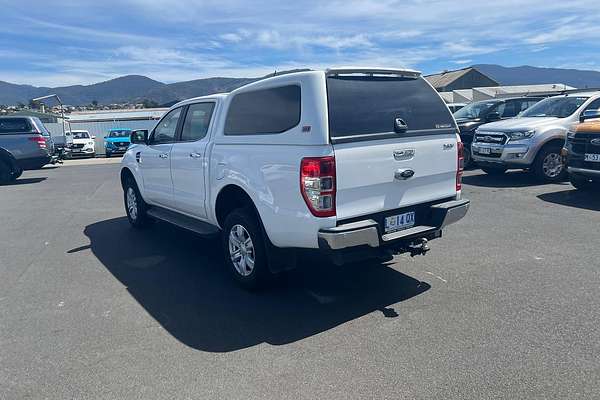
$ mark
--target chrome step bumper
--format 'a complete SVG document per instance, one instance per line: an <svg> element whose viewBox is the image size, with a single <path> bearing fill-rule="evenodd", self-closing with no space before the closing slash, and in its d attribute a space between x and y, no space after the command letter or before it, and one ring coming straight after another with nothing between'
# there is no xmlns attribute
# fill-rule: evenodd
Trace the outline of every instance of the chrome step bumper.
<svg viewBox="0 0 600 400"><path fill-rule="evenodd" d="M379 224L375 221L371 219L345 224L332 228L321 230L318 235L320 249L337 250L366 245L373 248L381 247L384 244L399 240L407 240L416 238L439 231L443 228L460 220L465 216L469 208L470 204L470 200L454 200L431 206L431 219L429 224L416 226L408 229L386 234L380 236L379 231Z"/></svg>

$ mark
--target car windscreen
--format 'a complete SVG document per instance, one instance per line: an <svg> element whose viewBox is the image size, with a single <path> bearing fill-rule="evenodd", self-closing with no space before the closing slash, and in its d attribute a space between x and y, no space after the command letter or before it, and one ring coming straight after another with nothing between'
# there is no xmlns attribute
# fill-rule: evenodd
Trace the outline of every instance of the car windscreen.
<svg viewBox="0 0 600 400"><path fill-rule="evenodd" d="M90 137L88 132L72 132L73 138L74 139L89 139Z"/></svg>
<svg viewBox="0 0 600 400"><path fill-rule="evenodd" d="M109 133L109 137L112 138L126 138L130 137L131 133L131 131L126 130L123 130L119 131L112 131Z"/></svg>
<svg viewBox="0 0 600 400"><path fill-rule="evenodd" d="M0 134L19 133L27 133L33 131L32 126L26 118L0 118Z"/></svg>
<svg viewBox="0 0 600 400"><path fill-rule="evenodd" d="M442 133L447 133L448 129L456 127L451 114L443 101L431 86L422 78L411 78L391 76L351 75L333 75L327 77L327 85L330 138L335 139L350 139L359 137L366 138L373 135L394 134L398 118L402 120L406 128L406 133L398 133L399 136L409 136Z"/></svg>
<svg viewBox="0 0 600 400"><path fill-rule="evenodd" d="M457 119L474 119L479 118L493 107L498 104L498 102L483 101L472 103L462 108L454 113L454 117Z"/></svg>
<svg viewBox="0 0 600 400"><path fill-rule="evenodd" d="M553 97L545 99L539 102L521 113L520 117L552 117L565 118L571 115L575 112L587 101L589 97L583 97L569 96L567 97Z"/></svg>

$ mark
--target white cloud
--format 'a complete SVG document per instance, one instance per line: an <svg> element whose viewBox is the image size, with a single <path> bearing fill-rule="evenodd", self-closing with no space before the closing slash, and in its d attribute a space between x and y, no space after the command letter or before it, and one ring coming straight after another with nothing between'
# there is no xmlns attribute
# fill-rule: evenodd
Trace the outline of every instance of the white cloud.
<svg viewBox="0 0 600 400"><path fill-rule="evenodd" d="M600 34L597 0L571 0L567 2L549 2L545 0L508 0L500 2L461 2L446 0L350 0L278 2L271 0L244 1L240 0L108 0L101 2L57 2L49 15L29 12L43 2L34 0L20 5L16 3L2 12L10 14L0 26L0 55L5 62L0 67L0 80L53 84L88 83L125 74L141 74L167 82L211 76L255 76L281 69L338 65L375 65L418 68L423 65L433 68L495 60L499 63L519 62L518 58L545 51L542 63L557 65L564 62L558 55L551 59L549 54L564 43L593 43L592 51L597 53ZM14 37L19 39L19 50L14 51Z"/></svg>

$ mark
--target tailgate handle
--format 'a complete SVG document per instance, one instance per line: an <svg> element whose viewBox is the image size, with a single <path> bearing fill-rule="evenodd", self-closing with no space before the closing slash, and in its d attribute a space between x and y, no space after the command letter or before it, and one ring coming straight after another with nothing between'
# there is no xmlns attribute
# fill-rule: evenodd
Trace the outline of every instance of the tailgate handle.
<svg viewBox="0 0 600 400"><path fill-rule="evenodd" d="M394 178L397 180L406 180L413 177L415 173L415 171L411 169L405 168L404 169L400 169L396 170L394 174Z"/></svg>

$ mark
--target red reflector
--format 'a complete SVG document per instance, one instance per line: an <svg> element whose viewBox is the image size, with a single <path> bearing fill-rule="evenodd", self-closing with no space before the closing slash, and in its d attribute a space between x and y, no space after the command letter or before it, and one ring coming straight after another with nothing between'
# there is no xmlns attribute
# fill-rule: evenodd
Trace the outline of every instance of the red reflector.
<svg viewBox="0 0 600 400"><path fill-rule="evenodd" d="M457 145L457 162L456 185L456 191L461 191L462 189L462 179L464 168L464 145L462 142L458 142Z"/></svg>

